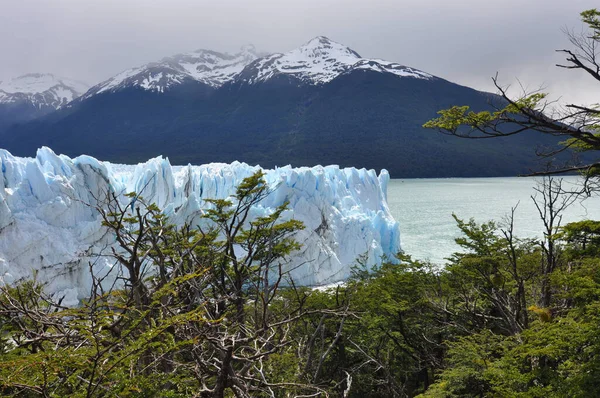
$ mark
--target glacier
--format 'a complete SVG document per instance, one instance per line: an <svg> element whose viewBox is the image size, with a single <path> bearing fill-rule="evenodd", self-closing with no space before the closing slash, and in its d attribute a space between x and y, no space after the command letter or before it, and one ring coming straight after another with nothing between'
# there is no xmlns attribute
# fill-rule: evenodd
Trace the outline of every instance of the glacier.
<svg viewBox="0 0 600 398"><path fill-rule="evenodd" d="M140 192L147 201L156 203L174 224L198 223L207 205L205 199L226 198L233 194L239 182L260 168L237 162L230 164L214 163L198 166L172 166L166 158L158 157L137 165L110 164L84 155L72 159L64 155L57 155L50 148L41 147L34 158L19 158L0 148L1 181L0 188L0 281L9 284L36 274L38 279L46 282L49 292L63 295L65 304L74 305L88 294L91 285L90 268L96 273L108 272L116 262L108 255L115 240L103 226L95 206L101 203L97 200L109 189L120 194L119 199L125 204L132 199L124 195L129 192ZM374 170L324 166L294 168L287 166L263 171L272 192L251 210L252 217L268 214L287 200L290 208L283 215L284 219L294 218L303 222L306 228L296 234L296 238L303 246L291 259L289 266L295 283L307 286L318 286L346 280L360 256L368 267L379 263L383 257L393 258L400 249L399 225L388 209L386 196L389 174L383 169L378 176Z"/></svg>

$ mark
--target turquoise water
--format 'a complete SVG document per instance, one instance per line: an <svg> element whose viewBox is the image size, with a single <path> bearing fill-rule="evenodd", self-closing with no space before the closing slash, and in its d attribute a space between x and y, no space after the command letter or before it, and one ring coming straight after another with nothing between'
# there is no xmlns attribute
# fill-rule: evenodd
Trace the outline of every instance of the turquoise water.
<svg viewBox="0 0 600 398"><path fill-rule="evenodd" d="M399 221L401 234L401 247L407 253L418 259L443 263L445 258L458 249L453 239L461 235L452 217L452 213L465 220L472 218L479 222L491 220L501 222L514 206L518 205L515 214L515 234L521 237L541 237L542 223L531 197L536 194L534 188L539 178L528 178L508 177L506 178L464 178L442 179L392 179L388 187L388 203L393 216ZM585 219L600 219L600 197L595 196L572 204L564 214L563 223ZM564 177L563 187L576 187L579 180L575 177Z"/></svg>

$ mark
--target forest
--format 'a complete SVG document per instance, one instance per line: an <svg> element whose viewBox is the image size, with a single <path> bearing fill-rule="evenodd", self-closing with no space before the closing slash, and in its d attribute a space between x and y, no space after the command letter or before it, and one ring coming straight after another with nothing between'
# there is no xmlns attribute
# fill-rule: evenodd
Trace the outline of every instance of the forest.
<svg viewBox="0 0 600 398"><path fill-rule="evenodd" d="M296 397L319 396L344 397L472 397L495 396L589 397L600 389L600 338L598 305L600 292L600 222L590 220L561 225L561 213L575 198L564 190L559 179L548 177L538 187L535 202L545 227L542 240L518 239L510 214L502 223L455 220L463 235L457 241L462 250L451 257L446 267L414 260L402 253L372 270L358 263L349 282L321 289L295 286L285 266L287 255L300 247L292 234L304 226L296 220L280 220L285 204L270 215L248 221L250 208L270 192L260 172L241 183L233 200L214 200L206 216L212 228L173 227L156 206L131 193L136 205L123 207L109 196L100 211L105 227L114 235L119 247L112 254L122 269L114 284L102 283L107 276L95 275L89 298L75 308L62 306L60 297L45 295L42 283L34 279L0 289L0 387L3 396L28 397ZM243 248L244 256L235 255L236 246Z"/></svg>

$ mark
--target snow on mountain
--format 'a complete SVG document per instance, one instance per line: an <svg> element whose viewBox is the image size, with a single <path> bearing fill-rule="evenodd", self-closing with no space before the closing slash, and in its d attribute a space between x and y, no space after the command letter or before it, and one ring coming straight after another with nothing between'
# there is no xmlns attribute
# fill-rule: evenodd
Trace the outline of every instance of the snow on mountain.
<svg viewBox="0 0 600 398"><path fill-rule="evenodd" d="M110 191L120 194L119 199L125 207L132 202L124 193L136 191L162 208L172 223L198 225L207 221L200 217L209 204L204 199L229 197L243 178L251 175L260 168L241 163L172 167L168 160L159 157L137 165L119 165L102 162L88 156L82 156L72 159L63 155L57 156L48 148L38 149L36 158L18 158L0 149L0 281L11 283L20 278L29 278L36 269L39 279L48 281L48 290L66 294L68 303L72 305L89 292L90 284L89 267L92 263L96 273L105 274L116 264L109 255L116 240L102 226L95 206L99 205L98 199ZM384 169L378 177L373 170L347 168L341 169L337 166L292 168L288 166L265 171L265 179L274 191L251 210L251 217L265 216L287 200L290 208L283 216L288 219L293 217L304 222L306 228L295 236L303 247L290 264L291 274L297 284L321 285L346 279L350 274L350 268L359 256L366 255L368 266L378 263L383 255L392 256L400 250L399 227L387 208L386 194L389 175Z"/></svg>
<svg viewBox="0 0 600 398"><path fill-rule="evenodd" d="M285 54L274 54L257 60L248 66L241 76L242 80L251 84L268 80L274 76L282 74L290 75L304 82L311 84L325 84L342 74L359 69L369 69L379 72L390 73L398 76L425 79L429 79L433 76L424 72L392 62L375 59L362 58L358 53L347 47L323 36L319 36L311 40L300 47Z"/></svg>
<svg viewBox="0 0 600 398"><path fill-rule="evenodd" d="M433 76L424 72L392 62L376 59L363 58L350 48L320 35L300 47L284 54L273 54L259 57L253 46L244 46L238 54L233 55L207 50L199 50L190 53L180 54L138 67L126 70L91 88L81 99L86 99L100 93L117 91L130 87L139 87L149 91L162 92L182 83L196 81L217 88L230 81L239 81L251 84L267 80L277 75L284 74L293 76L304 82L311 84L325 84L341 74L360 69L367 69L399 76L423 79L429 79Z"/></svg>
<svg viewBox="0 0 600 398"><path fill-rule="evenodd" d="M129 87L140 87L146 90L158 92L163 92L171 87L187 81L197 81L213 87L218 87L231 80L248 64L258 57L253 46L243 46L240 52L234 55L207 50L199 50L190 53L180 54L162 59L161 61L147 64L140 67L130 69L120 73L110 79L91 88L83 97L84 99L103 92L114 92Z"/></svg>
<svg viewBox="0 0 600 398"><path fill-rule="evenodd" d="M0 104L9 104L19 102L28 102L38 109L47 108L59 109L85 92L89 87L84 83L70 79L59 77L52 74L39 74L27 74L8 81L0 82Z"/></svg>

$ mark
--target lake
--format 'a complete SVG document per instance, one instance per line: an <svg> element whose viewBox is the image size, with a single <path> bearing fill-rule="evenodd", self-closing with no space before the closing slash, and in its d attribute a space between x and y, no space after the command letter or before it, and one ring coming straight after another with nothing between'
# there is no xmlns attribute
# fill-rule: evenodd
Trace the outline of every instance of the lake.
<svg viewBox="0 0 600 398"><path fill-rule="evenodd" d="M501 222L514 206L518 205L515 214L515 234L520 237L539 237L542 233L542 223L531 197L536 194L534 187L542 178L522 177L503 177L501 178L459 178L437 179L391 179L388 188L388 204L392 214L400 224L402 250L417 259L428 260L437 263L443 263L445 258L460 248L453 240L461 235L451 214L453 213L465 221L472 217L479 222L491 220ZM600 219L600 197L595 196L572 204L564 214L563 223L586 219ZM563 187L574 187L580 179L576 175L563 178Z"/></svg>

